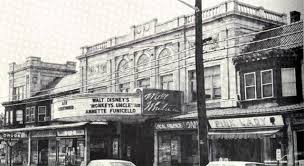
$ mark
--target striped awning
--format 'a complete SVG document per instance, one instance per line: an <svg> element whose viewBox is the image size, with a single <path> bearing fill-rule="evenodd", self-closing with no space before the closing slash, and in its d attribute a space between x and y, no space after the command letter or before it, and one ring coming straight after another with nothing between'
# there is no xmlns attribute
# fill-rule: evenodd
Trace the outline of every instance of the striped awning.
<svg viewBox="0 0 304 166"><path fill-rule="evenodd" d="M253 131L237 131L239 132L231 131L216 131L208 132L208 138L211 139L262 139L262 138L271 136L275 134L280 130L278 129L273 129L271 130Z"/></svg>

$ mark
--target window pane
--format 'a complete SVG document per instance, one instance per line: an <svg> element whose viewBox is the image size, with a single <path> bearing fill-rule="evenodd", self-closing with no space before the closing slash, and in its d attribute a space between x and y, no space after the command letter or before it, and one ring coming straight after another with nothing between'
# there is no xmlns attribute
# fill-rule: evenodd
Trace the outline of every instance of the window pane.
<svg viewBox="0 0 304 166"><path fill-rule="evenodd" d="M246 99L254 99L255 97L255 87L247 87L246 90Z"/></svg>
<svg viewBox="0 0 304 166"><path fill-rule="evenodd" d="M205 77L205 89L211 89L212 87L212 77Z"/></svg>
<svg viewBox="0 0 304 166"><path fill-rule="evenodd" d="M262 84L271 83L272 83L272 71L263 71L265 72L261 72L262 76Z"/></svg>
<svg viewBox="0 0 304 166"><path fill-rule="evenodd" d="M263 85L263 97L272 97L272 84L268 84L270 85Z"/></svg>
<svg viewBox="0 0 304 166"><path fill-rule="evenodd" d="M282 78L282 83L291 82L296 82L295 72L295 68L282 68L281 72Z"/></svg>
<svg viewBox="0 0 304 166"><path fill-rule="evenodd" d="M245 86L255 85L255 78L253 73L251 74L249 74L245 75Z"/></svg>
<svg viewBox="0 0 304 166"><path fill-rule="evenodd" d="M221 86L221 84L220 75L215 75L217 76L214 76L212 81L213 83L214 88L222 87Z"/></svg>
<svg viewBox="0 0 304 166"><path fill-rule="evenodd" d="M211 89L205 89L205 98L207 99L211 99L211 93L212 93Z"/></svg>
<svg viewBox="0 0 304 166"><path fill-rule="evenodd" d="M282 82L282 96L296 96L297 94L296 88L296 84L295 69L293 68L282 68L281 72Z"/></svg>
<svg viewBox="0 0 304 166"><path fill-rule="evenodd" d="M215 88L213 89L214 93L213 91L214 95L214 98L221 98L221 88Z"/></svg>
<svg viewBox="0 0 304 166"><path fill-rule="evenodd" d="M282 85L282 96L296 96L297 94L296 87L296 83L285 83L283 84Z"/></svg>
<svg viewBox="0 0 304 166"><path fill-rule="evenodd" d="M22 122L23 120L23 111L21 110L17 110L16 113L16 121Z"/></svg>

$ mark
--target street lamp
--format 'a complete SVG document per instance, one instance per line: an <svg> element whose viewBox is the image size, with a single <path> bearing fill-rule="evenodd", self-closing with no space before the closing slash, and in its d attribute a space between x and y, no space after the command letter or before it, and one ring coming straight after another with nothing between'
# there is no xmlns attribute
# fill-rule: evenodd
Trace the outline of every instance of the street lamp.
<svg viewBox="0 0 304 166"><path fill-rule="evenodd" d="M197 90L197 102L198 124L198 145L199 165L202 166L206 166L208 163L208 138L207 140L208 132L208 123L206 113L205 90L204 70L203 57L203 43L208 41L212 38L208 38L203 40L202 29L202 5L201 0L195 0L195 5L194 7L191 5L181 0L177 0L180 2L195 10L195 58L196 74L196 78L197 84L196 82Z"/></svg>

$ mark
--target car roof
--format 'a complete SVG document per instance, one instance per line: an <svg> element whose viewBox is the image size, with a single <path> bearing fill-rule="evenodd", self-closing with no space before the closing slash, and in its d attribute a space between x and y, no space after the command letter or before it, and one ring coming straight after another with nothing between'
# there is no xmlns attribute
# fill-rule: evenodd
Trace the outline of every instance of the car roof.
<svg viewBox="0 0 304 166"><path fill-rule="evenodd" d="M101 159L97 160L92 160L89 162L122 162L131 163L133 162L122 160L108 159Z"/></svg>
<svg viewBox="0 0 304 166"><path fill-rule="evenodd" d="M212 161L208 163L211 164L264 164L262 163L256 162L242 161Z"/></svg>

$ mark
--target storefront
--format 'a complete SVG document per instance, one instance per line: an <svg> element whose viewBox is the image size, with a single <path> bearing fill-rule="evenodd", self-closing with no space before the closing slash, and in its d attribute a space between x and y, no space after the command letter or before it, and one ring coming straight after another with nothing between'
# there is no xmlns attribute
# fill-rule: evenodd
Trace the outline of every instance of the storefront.
<svg viewBox="0 0 304 166"><path fill-rule="evenodd" d="M288 153L287 150L287 141L283 118L283 115L275 115L271 116L261 116L241 117L221 119L209 119L208 143L209 149L209 161L227 160L236 161L251 161L271 164L276 163L277 158L281 158ZM157 149L154 153L154 165L165 166L178 166L182 165L191 166L198 165L197 132L197 125L196 114L190 114L188 115L182 115L160 120L155 123L154 130L154 143L155 141L154 149Z"/></svg>
<svg viewBox="0 0 304 166"><path fill-rule="evenodd" d="M296 112L288 116L291 126L291 129L289 135L288 134L291 143L293 143L293 150L289 152L291 156L295 165L304 165L304 143L303 145L304 139L304 113L298 112Z"/></svg>

